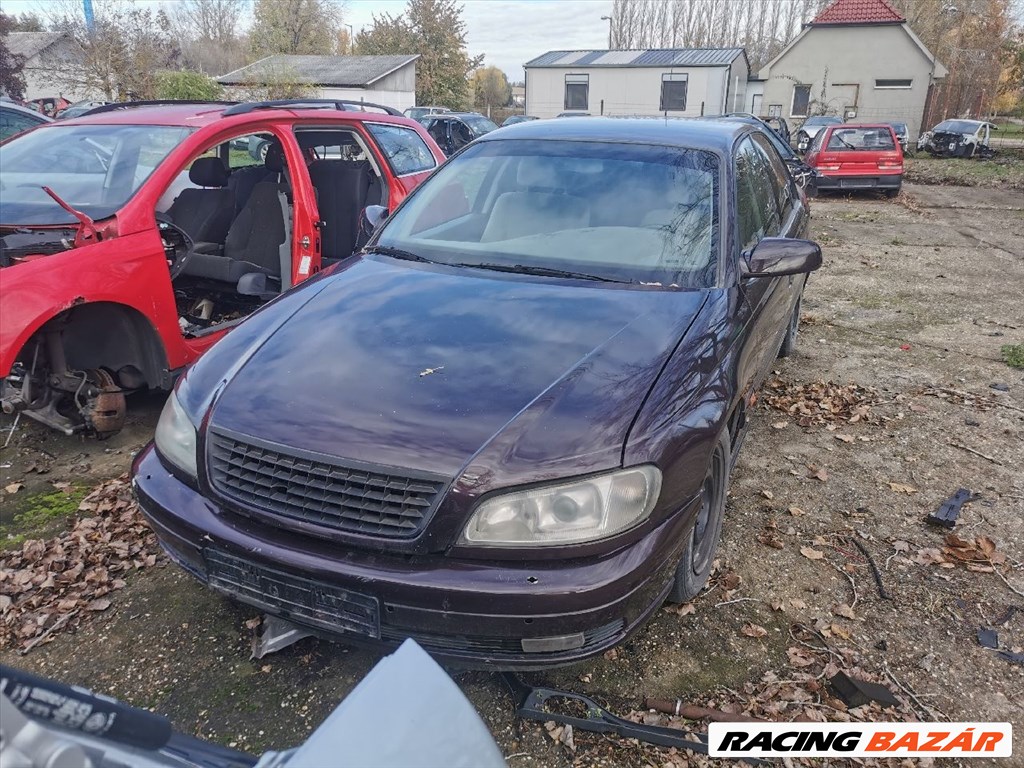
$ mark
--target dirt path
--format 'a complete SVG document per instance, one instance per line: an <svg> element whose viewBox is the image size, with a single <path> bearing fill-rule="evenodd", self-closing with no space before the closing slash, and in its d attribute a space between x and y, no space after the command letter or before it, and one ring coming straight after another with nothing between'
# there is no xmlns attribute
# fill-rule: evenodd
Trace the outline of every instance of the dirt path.
<svg viewBox="0 0 1024 768"><path fill-rule="evenodd" d="M814 231L826 248L826 264L808 285L798 356L779 363L774 394L784 402L790 387L822 380L874 388L864 418L801 427L799 418L765 405L758 409L733 479L717 579L686 615L665 611L615 653L579 666L528 678L592 695L620 714L637 710L644 695L776 712L779 719L849 717L812 680L830 662L888 683L904 702L896 716L925 718L924 705L940 720L1007 720L1024 734L1024 670L977 644L978 627L996 628L1003 649L1024 653L1024 596L1024 547L1024 373L1000 362L1000 345L1024 343L1024 194L1000 190L910 186L901 202L863 197L814 201ZM372 652L309 640L261 661L250 661L248 620L255 612L224 602L169 565L136 574L97 618L22 657L4 650L2 660L71 682L85 684L168 714L182 730L254 751L293 744L322 719L379 657ZM541 725L518 722L495 676L474 672L455 676L490 725L512 766L704 764L695 759L616 739L576 733L575 752L553 741ZM24 481L26 487L2 505L25 504L54 480L87 483L121 472L154 424L160 404L147 401L133 411L133 426L114 443L98 444L57 437L28 426L0 456L5 482ZM953 545L922 519L962 486L980 497L964 508L955 534L967 545L989 537L1006 563L994 573L983 560L968 564L954 555L979 551ZM856 541L871 555L889 599L883 599ZM27 471L43 449L52 456L47 475ZM888 675L916 694L917 704ZM943 390L974 393L968 400ZM1017 757L998 765L1024 765Z"/></svg>

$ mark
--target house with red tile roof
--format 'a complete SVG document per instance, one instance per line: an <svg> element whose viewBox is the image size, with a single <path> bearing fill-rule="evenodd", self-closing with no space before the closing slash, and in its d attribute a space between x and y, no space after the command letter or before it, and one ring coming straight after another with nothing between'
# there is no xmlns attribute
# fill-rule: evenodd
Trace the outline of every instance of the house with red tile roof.
<svg viewBox="0 0 1024 768"><path fill-rule="evenodd" d="M912 143L922 130L921 123L935 84L946 77L947 71L910 28L902 14L887 0L835 0L811 21L777 56L762 67L747 88L747 108L755 114L781 116L797 126L808 116L825 114L840 116L851 122L905 122Z"/></svg>

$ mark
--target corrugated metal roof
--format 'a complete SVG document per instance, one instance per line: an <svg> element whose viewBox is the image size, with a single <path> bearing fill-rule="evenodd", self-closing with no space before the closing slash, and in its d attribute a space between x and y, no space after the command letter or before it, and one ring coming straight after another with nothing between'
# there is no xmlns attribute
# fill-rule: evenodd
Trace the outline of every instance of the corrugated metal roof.
<svg viewBox="0 0 1024 768"><path fill-rule="evenodd" d="M523 67L534 68L581 66L600 67L605 66L614 67L727 66L744 53L743 48L714 48L706 49L599 50L571 51L550 51L526 63Z"/></svg>
<svg viewBox="0 0 1024 768"><path fill-rule="evenodd" d="M6 45L12 54L23 56L27 59L32 58L50 46L65 37L64 33L54 32L10 32L5 38Z"/></svg>
<svg viewBox="0 0 1024 768"><path fill-rule="evenodd" d="M267 82L286 74L299 82L314 85L348 87L365 87L419 58L418 54L405 55L355 56L293 55L276 55L265 58L217 78L218 82L224 85Z"/></svg>

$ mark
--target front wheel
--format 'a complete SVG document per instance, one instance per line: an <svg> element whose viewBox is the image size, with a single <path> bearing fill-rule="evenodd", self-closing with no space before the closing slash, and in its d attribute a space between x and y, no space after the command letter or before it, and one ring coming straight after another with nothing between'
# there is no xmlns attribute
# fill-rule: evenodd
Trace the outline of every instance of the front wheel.
<svg viewBox="0 0 1024 768"><path fill-rule="evenodd" d="M719 438L713 452L701 490L701 505L694 525L690 533L674 578L674 582L667 598L671 603L685 603L696 597L706 584L712 568L724 518L730 461L730 440L726 431Z"/></svg>

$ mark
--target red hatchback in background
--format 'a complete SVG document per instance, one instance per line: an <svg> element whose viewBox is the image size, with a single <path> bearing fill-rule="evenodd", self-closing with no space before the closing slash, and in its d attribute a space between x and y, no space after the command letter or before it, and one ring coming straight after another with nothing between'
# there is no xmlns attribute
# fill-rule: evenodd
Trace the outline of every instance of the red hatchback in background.
<svg viewBox="0 0 1024 768"><path fill-rule="evenodd" d="M813 169L815 174L810 188L815 191L879 189L894 198L901 189L903 174L903 153L892 127L886 124L864 125L841 124L827 127L819 132L804 158L805 163Z"/></svg>
<svg viewBox="0 0 1024 768"><path fill-rule="evenodd" d="M388 107L341 101L294 100L251 103L176 102L111 104L84 115L27 131L0 144L0 404L5 413L22 413L68 434L83 431L103 436L117 432L124 423L126 391L171 388L177 375L234 326L265 303L329 265L347 258L363 243L359 214L369 204L394 209L445 157L421 125Z"/></svg>

